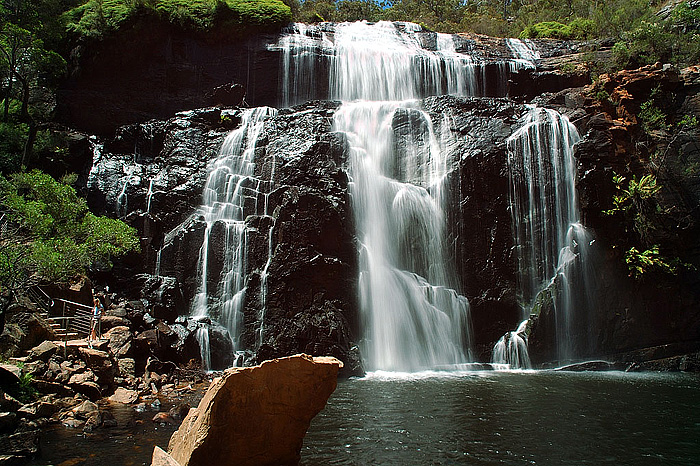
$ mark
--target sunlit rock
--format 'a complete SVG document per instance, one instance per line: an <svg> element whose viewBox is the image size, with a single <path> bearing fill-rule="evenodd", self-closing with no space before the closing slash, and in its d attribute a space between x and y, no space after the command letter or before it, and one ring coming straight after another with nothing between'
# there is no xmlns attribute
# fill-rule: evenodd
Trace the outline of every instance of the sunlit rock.
<svg viewBox="0 0 700 466"><path fill-rule="evenodd" d="M299 462L303 438L313 417L323 409L329 397L335 389L338 371L343 366L340 361L331 357L315 357L302 354L294 356L267 361L258 366L247 368L231 368L212 384L197 408L190 411L179 430L174 433L169 444L169 454L183 466L214 465L261 466L270 465L295 464Z"/></svg>

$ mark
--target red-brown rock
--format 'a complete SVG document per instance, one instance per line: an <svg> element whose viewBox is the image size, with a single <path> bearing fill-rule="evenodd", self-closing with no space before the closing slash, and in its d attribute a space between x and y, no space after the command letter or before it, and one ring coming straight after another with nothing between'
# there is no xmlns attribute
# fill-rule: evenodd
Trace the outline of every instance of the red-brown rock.
<svg viewBox="0 0 700 466"><path fill-rule="evenodd" d="M179 430L174 433L169 444L169 453L181 466L222 466L235 465L239 466L296 465L299 461L303 438L313 417L322 410L337 384L337 374L343 362L331 357L315 357L303 354L294 356L266 361L259 366L248 368L232 368L225 371L223 377L214 381L197 408L190 411Z"/></svg>

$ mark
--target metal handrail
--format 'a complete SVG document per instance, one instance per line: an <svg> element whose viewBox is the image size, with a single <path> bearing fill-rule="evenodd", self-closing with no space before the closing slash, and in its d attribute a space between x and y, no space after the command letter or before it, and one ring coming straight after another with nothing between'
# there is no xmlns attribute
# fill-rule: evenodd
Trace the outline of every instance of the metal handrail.
<svg viewBox="0 0 700 466"><path fill-rule="evenodd" d="M93 316L91 307L87 305L63 299L57 299L54 301L61 304L62 315L50 317L50 319L58 323L63 330L75 332L81 334L89 335L91 331L91 325Z"/></svg>
<svg viewBox="0 0 700 466"><path fill-rule="evenodd" d="M49 313L50 308L54 306L54 300L42 289L38 286L33 286L28 289L27 293L32 300L43 309L44 312Z"/></svg>

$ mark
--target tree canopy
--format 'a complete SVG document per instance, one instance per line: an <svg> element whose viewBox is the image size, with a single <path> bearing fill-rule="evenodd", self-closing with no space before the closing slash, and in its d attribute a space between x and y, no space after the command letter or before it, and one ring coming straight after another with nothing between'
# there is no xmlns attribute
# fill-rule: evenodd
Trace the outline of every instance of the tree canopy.
<svg viewBox="0 0 700 466"><path fill-rule="evenodd" d="M68 184L54 180L50 175L35 170L27 173L15 173L8 178L0 177L0 283L3 289L16 291L44 281L65 282L85 272L88 267L96 264L111 265L111 259L139 249L139 241L135 230L119 220L96 216L89 211L85 199L78 197L74 189Z"/></svg>

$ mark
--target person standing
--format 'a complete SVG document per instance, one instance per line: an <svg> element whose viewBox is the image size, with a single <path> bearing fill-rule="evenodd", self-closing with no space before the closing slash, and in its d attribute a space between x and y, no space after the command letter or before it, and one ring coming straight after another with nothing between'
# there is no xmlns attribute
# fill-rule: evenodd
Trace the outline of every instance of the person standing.
<svg viewBox="0 0 700 466"><path fill-rule="evenodd" d="M90 341L99 339L100 327L100 321L104 309L98 297L94 297L93 304L94 304L92 317L91 328Z"/></svg>

